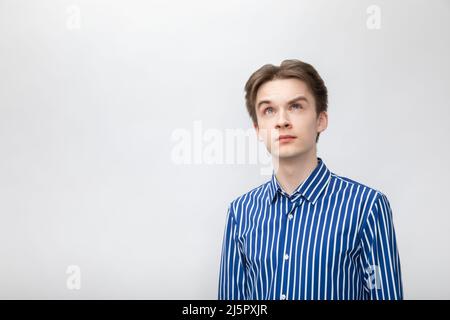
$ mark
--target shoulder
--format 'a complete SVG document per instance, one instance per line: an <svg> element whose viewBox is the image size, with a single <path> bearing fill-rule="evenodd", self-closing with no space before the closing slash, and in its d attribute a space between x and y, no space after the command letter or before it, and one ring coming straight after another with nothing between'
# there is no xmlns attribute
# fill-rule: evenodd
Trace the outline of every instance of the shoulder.
<svg viewBox="0 0 450 320"><path fill-rule="evenodd" d="M270 181L268 181L256 187L245 193L240 195L232 200L229 205L229 208L234 215L237 216L242 213L243 210L251 206L259 201L264 200Z"/></svg>
<svg viewBox="0 0 450 320"><path fill-rule="evenodd" d="M360 204L361 216L364 225L366 224L368 219L375 218L373 219L378 219L380 215L383 215L390 219L392 216L392 210L387 195L379 189L349 178L332 173L331 175L335 182L342 184L349 194Z"/></svg>
<svg viewBox="0 0 450 320"><path fill-rule="evenodd" d="M335 188L343 189L352 194L357 196L359 199L369 201L374 201L380 198L386 198L386 195L380 190L374 187L347 177L338 175L334 173L331 173L331 180L334 184L339 186Z"/></svg>

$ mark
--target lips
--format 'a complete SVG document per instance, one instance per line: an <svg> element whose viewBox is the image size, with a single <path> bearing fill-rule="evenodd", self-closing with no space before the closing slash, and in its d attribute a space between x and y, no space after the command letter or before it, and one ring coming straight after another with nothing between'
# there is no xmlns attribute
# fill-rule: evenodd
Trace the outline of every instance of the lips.
<svg viewBox="0 0 450 320"><path fill-rule="evenodd" d="M297 137L290 135L280 135L278 139L280 141L286 141L295 139Z"/></svg>

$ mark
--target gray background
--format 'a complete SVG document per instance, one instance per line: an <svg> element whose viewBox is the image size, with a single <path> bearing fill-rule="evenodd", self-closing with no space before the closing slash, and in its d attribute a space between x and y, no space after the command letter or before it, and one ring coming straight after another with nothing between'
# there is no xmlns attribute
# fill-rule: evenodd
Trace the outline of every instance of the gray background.
<svg viewBox="0 0 450 320"><path fill-rule="evenodd" d="M449 165L450 1L255 1L1 1L0 13L0 298L118 299L216 299L221 244L228 202L267 180L256 165L177 165L171 161L172 133L179 128L192 129L194 121L201 119L204 129L252 128L244 106L243 85L251 73L265 63L279 64L285 58L297 58L315 65L329 88L329 128L319 137L318 154L332 171L383 191L392 204L401 259L406 299L450 299L450 252ZM81 290L69 290L66 286L68 265L81 267ZM367 7L373 3L381 8L381 29L367 29ZM71 4L80 9L80 29L71 29L67 24Z"/></svg>

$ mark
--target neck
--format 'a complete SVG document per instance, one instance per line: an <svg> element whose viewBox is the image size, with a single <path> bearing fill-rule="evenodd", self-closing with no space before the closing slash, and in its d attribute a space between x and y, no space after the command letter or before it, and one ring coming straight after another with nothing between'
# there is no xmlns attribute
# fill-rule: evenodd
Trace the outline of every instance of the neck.
<svg viewBox="0 0 450 320"><path fill-rule="evenodd" d="M318 163L316 152L312 152L293 158L279 158L278 169L275 174L278 182L283 190L290 195L294 192L297 187L309 176L316 167Z"/></svg>

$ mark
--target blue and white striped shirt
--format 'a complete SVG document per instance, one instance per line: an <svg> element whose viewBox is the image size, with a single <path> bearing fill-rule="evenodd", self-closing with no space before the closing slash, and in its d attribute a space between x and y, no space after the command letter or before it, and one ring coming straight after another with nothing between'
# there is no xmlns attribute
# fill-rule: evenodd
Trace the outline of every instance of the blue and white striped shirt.
<svg viewBox="0 0 450 320"><path fill-rule="evenodd" d="M218 299L222 300L333 299L403 299L403 293L400 262L390 205L386 196L381 192L357 182L330 172L321 158L317 157L318 165L290 197L280 186L273 172L271 180L232 201L228 208L220 265Z"/></svg>

